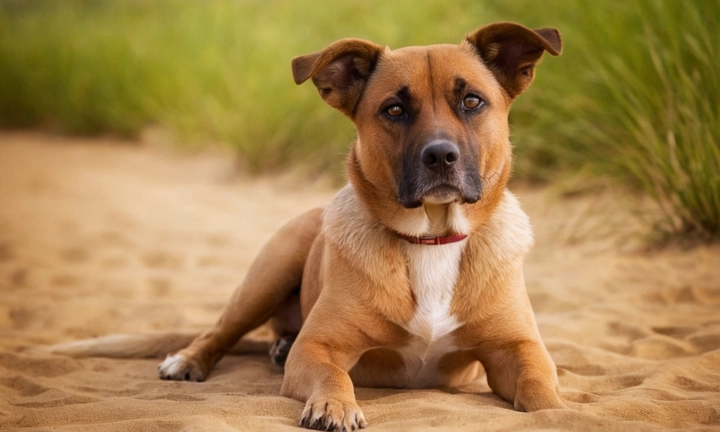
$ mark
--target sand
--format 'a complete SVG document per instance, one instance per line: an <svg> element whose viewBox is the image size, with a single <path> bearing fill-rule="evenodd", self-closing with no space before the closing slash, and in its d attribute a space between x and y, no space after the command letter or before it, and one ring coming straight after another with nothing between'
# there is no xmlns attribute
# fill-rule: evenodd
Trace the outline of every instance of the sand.
<svg viewBox="0 0 720 432"><path fill-rule="evenodd" d="M104 334L205 329L212 324L263 242L284 222L304 210L327 203L334 192L325 186L299 182L294 177L250 179L236 173L232 159L220 152L193 154L153 145L129 145L108 140L70 140L29 133L0 134L0 429L149 431L160 430L295 430L303 404L278 396L283 372L264 355L231 356L223 359L205 383L165 382L156 377L157 360L73 359L44 352L36 347ZM520 413L490 392L484 379L462 389L405 390L357 388L356 395L372 430L583 430L654 430L665 428L720 430L720 246L705 246L690 250L640 251L630 235L637 228L621 205L622 196L608 194L559 200L550 189L517 192L536 229L538 243L526 261L526 281L542 335L559 370L561 393L570 410Z"/></svg>

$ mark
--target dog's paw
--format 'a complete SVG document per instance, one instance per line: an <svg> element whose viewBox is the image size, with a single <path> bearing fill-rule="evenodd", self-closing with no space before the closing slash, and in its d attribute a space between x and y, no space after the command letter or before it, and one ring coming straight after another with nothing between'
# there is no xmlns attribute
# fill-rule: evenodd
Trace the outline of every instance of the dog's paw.
<svg viewBox="0 0 720 432"><path fill-rule="evenodd" d="M311 429L331 431L335 431L350 432L367 426L364 416L358 405L354 402L341 402L340 400L332 398L311 398L306 405L299 422L299 426Z"/></svg>
<svg viewBox="0 0 720 432"><path fill-rule="evenodd" d="M514 402L514 407L517 411L532 412L547 409L566 409L567 407L558 395L556 389L539 380L527 379L525 380L519 380L516 394Z"/></svg>
<svg viewBox="0 0 720 432"><path fill-rule="evenodd" d="M275 341L270 345L269 352L270 357L273 364L280 366L284 366L291 347L295 340L295 336L289 336L280 338Z"/></svg>
<svg viewBox="0 0 720 432"><path fill-rule="evenodd" d="M194 361L181 354L176 354L172 355L168 355L164 361L157 367L159 377L164 380L174 380L195 381L200 382L205 380L205 374L197 363Z"/></svg>

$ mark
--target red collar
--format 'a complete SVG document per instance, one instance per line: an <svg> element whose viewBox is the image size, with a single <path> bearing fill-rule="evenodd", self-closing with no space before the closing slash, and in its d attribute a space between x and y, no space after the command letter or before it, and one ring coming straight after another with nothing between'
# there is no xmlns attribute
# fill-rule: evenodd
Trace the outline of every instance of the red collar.
<svg viewBox="0 0 720 432"><path fill-rule="evenodd" d="M467 238L467 234L460 234L444 236L430 237L423 237L409 236L399 233L396 234L403 239L410 243L414 244L431 245L442 245L450 243L458 242L466 238Z"/></svg>

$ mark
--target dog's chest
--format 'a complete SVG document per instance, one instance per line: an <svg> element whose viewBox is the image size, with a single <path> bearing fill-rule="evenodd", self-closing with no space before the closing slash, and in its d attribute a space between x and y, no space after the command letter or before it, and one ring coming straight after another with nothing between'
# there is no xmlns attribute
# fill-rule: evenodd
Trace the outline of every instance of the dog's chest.
<svg viewBox="0 0 720 432"><path fill-rule="evenodd" d="M447 353L457 350L451 333L463 324L449 312L460 270L461 257L466 241L435 246L405 244L403 251L407 260L410 282L416 301L416 309L413 318L403 326L412 336L411 343L399 350L405 363L406 373L418 386L430 385L438 379L437 363Z"/></svg>

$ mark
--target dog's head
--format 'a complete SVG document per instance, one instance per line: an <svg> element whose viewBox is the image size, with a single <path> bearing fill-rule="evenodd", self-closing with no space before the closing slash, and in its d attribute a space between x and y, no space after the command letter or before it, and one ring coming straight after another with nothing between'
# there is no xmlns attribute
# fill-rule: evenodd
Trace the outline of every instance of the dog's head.
<svg viewBox="0 0 720 432"><path fill-rule="evenodd" d="M424 205L463 204L490 201L503 190L510 174L511 148L509 141L508 114L512 101L530 85L534 76L534 69L545 51L558 56L562 48L560 35L556 29L531 30L513 23L498 23L483 27L468 35L461 44L403 48L393 51L365 40L347 39L338 41L319 52L293 59L292 68L296 84L311 79L326 102L349 117L358 129L358 139L348 159L348 171L352 184L367 195L376 197L375 208L390 199L408 210Z"/></svg>

